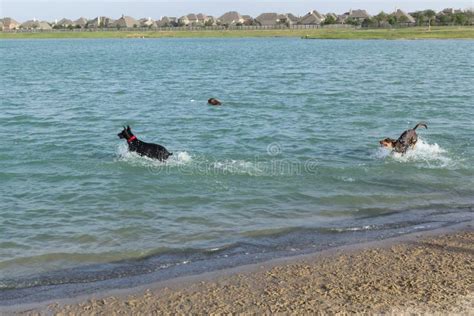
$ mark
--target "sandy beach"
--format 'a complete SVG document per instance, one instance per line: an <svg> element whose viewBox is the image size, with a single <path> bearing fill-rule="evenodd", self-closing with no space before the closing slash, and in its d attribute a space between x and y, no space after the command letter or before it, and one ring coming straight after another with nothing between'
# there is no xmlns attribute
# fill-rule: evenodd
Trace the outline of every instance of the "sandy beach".
<svg viewBox="0 0 474 316"><path fill-rule="evenodd" d="M404 237L389 241L371 243L350 249L344 248L309 256L278 260L271 262L227 271L188 278L163 284L156 284L130 292L110 294L49 304L42 307L20 308L16 311L29 315L46 314L69 315L87 314L106 315L124 314L133 315L238 313L253 314L288 313L292 314L311 313L387 313L404 314L415 313L472 315L474 311L474 233L471 226L466 226L463 230L439 235L418 235L408 238Z"/></svg>

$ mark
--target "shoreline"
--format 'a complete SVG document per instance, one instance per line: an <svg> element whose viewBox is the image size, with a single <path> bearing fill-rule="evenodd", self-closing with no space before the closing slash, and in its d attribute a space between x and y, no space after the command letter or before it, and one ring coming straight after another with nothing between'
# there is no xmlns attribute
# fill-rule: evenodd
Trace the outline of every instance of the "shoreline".
<svg viewBox="0 0 474 316"><path fill-rule="evenodd" d="M471 259L474 255L474 249L466 249L465 253L447 253L442 243L451 238L461 238L474 239L473 228L474 221L421 232L415 232L396 237L333 248L314 253L274 259L269 261L209 272L197 275L185 276L125 289L108 290L90 295L84 295L79 297L12 306L0 306L0 312L7 313L25 312L44 313L70 312L75 313L81 312L108 313L114 311L119 306L129 313L152 313L160 301L160 312L173 312L172 302L180 301L182 306L174 306L180 313L199 312L261 312L290 311L298 306L288 301L285 308L272 310L272 306L261 302L265 308L248 310L244 306L255 308L254 302L249 306L244 302L246 293L241 291L244 286L249 292L260 290L258 284L253 284L253 279L259 279L262 286L279 287L272 280L283 280L287 282L296 282L294 272L302 272L313 269L318 274L347 273L353 270L343 265L332 272L330 267L337 267L340 262L349 260L362 262L361 267L373 265L372 258L363 257L367 253L381 256L388 260L396 260L388 256L396 249L401 257L405 256L404 252L413 251L413 246L419 243L421 248L428 252L428 257L422 257L430 263L429 252L423 244L440 244L439 249L433 248L433 252L440 251L443 259L446 255L466 256ZM236 305L232 302L227 302L222 296L228 295L222 289L232 290L242 295L242 305ZM212 305L196 307L196 303L205 302L210 294L214 300L223 301L219 310ZM327 297L317 285L314 289L308 288L306 295ZM336 309L330 303L326 312L349 311L351 309ZM200 299L183 305L182 299L188 302L187 296ZM430 271L417 271L417 275L431 275ZM467 258L466 263L457 268L469 269ZM163 309L163 300L168 302L167 309ZM469 297L466 304L474 303ZM336 286L332 290L340 294ZM374 312L387 311L378 308ZM340 282L354 280L349 278ZM472 293L468 291L467 295L472 297ZM215 298L211 294L219 293ZM381 259L381 266L386 266ZM324 286L332 286L330 282ZM459 298L465 297L461 293ZM193 310L186 310L192 306ZM431 256L440 256L435 253ZM407 260L418 260L412 258Z"/></svg>
<svg viewBox="0 0 474 316"><path fill-rule="evenodd" d="M351 29L339 28L297 29L250 30L164 30L136 31L132 30L122 31L113 30L105 31L100 30L75 32L71 31L51 32L0 32L0 40L7 39L74 39L78 38L87 39L138 39L161 38L263 38L273 37L313 39L350 39L383 40L412 40L435 39L474 39L474 27L455 27L448 26L444 27L433 27L430 32L424 27L418 27L387 29Z"/></svg>

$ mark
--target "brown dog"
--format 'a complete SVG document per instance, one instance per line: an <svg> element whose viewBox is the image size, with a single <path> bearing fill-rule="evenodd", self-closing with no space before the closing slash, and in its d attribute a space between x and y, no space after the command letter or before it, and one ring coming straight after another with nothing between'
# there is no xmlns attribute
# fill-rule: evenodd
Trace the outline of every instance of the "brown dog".
<svg viewBox="0 0 474 316"><path fill-rule="evenodd" d="M216 106L218 106L222 104L219 100L214 98L210 98L208 101L208 104Z"/></svg>
<svg viewBox="0 0 474 316"><path fill-rule="evenodd" d="M379 142L382 147L391 149L399 153L405 154L409 147L414 148L418 140L416 130L420 126L424 126L427 130L427 125L424 123L418 123L413 129L409 129L402 133L400 137L396 140L391 138L385 138Z"/></svg>

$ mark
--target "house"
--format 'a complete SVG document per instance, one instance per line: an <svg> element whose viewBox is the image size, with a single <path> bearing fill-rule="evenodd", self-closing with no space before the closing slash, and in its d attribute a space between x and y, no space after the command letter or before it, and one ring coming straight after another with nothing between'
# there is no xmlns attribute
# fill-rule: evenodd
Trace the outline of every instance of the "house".
<svg viewBox="0 0 474 316"><path fill-rule="evenodd" d="M213 16L207 16L207 22L205 22L205 25L212 26L218 25L217 24L217 19Z"/></svg>
<svg viewBox="0 0 474 316"><path fill-rule="evenodd" d="M350 19L358 21L360 23L361 23L366 19L370 19L371 17L371 15L366 12L368 11L364 10L359 10L361 9L353 10L352 9L347 13L346 14L348 19Z"/></svg>
<svg viewBox="0 0 474 316"><path fill-rule="evenodd" d="M204 26L205 25L215 25L215 21L213 17L211 16L207 16L206 14L200 13L196 15L197 19L197 24L200 25Z"/></svg>
<svg viewBox="0 0 474 316"><path fill-rule="evenodd" d="M114 27L114 23L113 19L107 17L101 16L100 16L88 21L86 25L86 27L92 29L97 28L110 27Z"/></svg>
<svg viewBox="0 0 474 316"><path fill-rule="evenodd" d="M397 19L398 23L401 25L410 26L414 26L416 23L416 21L412 16L405 12L399 9L397 9L393 14Z"/></svg>
<svg viewBox="0 0 474 316"><path fill-rule="evenodd" d="M187 26L191 23L190 22L187 16L183 16L178 19L178 24L181 26Z"/></svg>
<svg viewBox="0 0 474 316"><path fill-rule="evenodd" d="M315 10L311 11L320 19L323 21L324 21L325 17L324 15Z"/></svg>
<svg viewBox="0 0 474 316"><path fill-rule="evenodd" d="M299 20L299 17L296 16L291 13L287 13L286 15L288 20L288 24L291 25L297 24Z"/></svg>
<svg viewBox="0 0 474 316"><path fill-rule="evenodd" d="M38 28L36 29L43 30L52 30L52 28L50 24L48 22L44 21L40 21L38 24Z"/></svg>
<svg viewBox="0 0 474 316"><path fill-rule="evenodd" d="M189 15L183 16L178 19L178 23L183 26L203 26L209 19L206 15L201 13L199 14L190 13Z"/></svg>
<svg viewBox="0 0 474 316"><path fill-rule="evenodd" d="M346 24L348 16L347 14L341 14L343 15L338 15L336 21L337 24Z"/></svg>
<svg viewBox="0 0 474 316"><path fill-rule="evenodd" d="M140 23L140 22L133 18L134 17L126 16L122 15L121 18L118 19L110 25L114 25L109 27L124 28L135 28L139 27Z"/></svg>
<svg viewBox="0 0 474 316"><path fill-rule="evenodd" d="M303 25L319 25L324 21L324 17L320 13L315 10L312 11L307 13L305 16L301 17L299 21L298 20L298 24Z"/></svg>
<svg viewBox="0 0 474 316"><path fill-rule="evenodd" d="M47 22L43 21L39 21L35 19L34 20L30 20L25 22L20 25L20 28L28 30L52 30L52 29L51 25Z"/></svg>
<svg viewBox="0 0 474 316"><path fill-rule="evenodd" d="M145 28L152 28L156 27L156 24L154 20L149 17L147 18L143 18L138 21L139 22L139 26Z"/></svg>
<svg viewBox="0 0 474 316"><path fill-rule="evenodd" d="M189 25L194 26L198 24L198 18L196 14L192 13L186 16L189 22Z"/></svg>
<svg viewBox="0 0 474 316"><path fill-rule="evenodd" d="M255 18L256 23L261 26L274 26L278 24L279 24L279 15L276 13L263 13L261 14Z"/></svg>
<svg viewBox="0 0 474 316"><path fill-rule="evenodd" d="M244 20L243 25L248 26L256 25L257 24L255 19L253 18L249 15L243 15L241 16L243 20Z"/></svg>
<svg viewBox="0 0 474 316"><path fill-rule="evenodd" d="M221 16L218 20L221 24L229 26L234 25L239 25L244 23L245 21L239 13L235 11L230 11Z"/></svg>
<svg viewBox="0 0 474 316"><path fill-rule="evenodd" d="M178 25L177 18L175 17L170 17L164 16L166 17L162 17L160 20L156 21L157 28L158 27L174 27Z"/></svg>
<svg viewBox="0 0 474 316"><path fill-rule="evenodd" d="M5 17L2 22L3 24L3 29L4 31L15 30L19 28L20 27L20 23L13 19L9 17Z"/></svg>
<svg viewBox="0 0 474 316"><path fill-rule="evenodd" d="M85 28L87 24L87 22L88 22L86 18L82 17L78 18L77 20L73 21L74 26L80 28Z"/></svg>
<svg viewBox="0 0 474 316"><path fill-rule="evenodd" d="M55 27L60 28L65 28L72 27L74 26L74 22L71 20L64 18L54 24Z"/></svg>
<svg viewBox="0 0 474 316"><path fill-rule="evenodd" d="M447 8L443 9L443 10L438 13L441 14L451 15L455 13L455 10L452 8Z"/></svg>

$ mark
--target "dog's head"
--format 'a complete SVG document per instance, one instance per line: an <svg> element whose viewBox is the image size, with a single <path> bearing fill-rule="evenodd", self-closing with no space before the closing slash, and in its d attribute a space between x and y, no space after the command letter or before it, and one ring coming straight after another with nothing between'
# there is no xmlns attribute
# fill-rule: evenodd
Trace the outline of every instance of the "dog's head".
<svg viewBox="0 0 474 316"><path fill-rule="evenodd" d="M127 140L134 136L131 130L130 126L127 125L127 127L124 126L122 131L121 132L117 134L120 139L127 139Z"/></svg>
<svg viewBox="0 0 474 316"><path fill-rule="evenodd" d="M391 148L395 147L396 140L390 138L386 138L380 141L379 140L380 145L385 148Z"/></svg>
<svg viewBox="0 0 474 316"><path fill-rule="evenodd" d="M214 98L211 98L208 100L208 104L215 105L221 105L221 102L218 100Z"/></svg>

